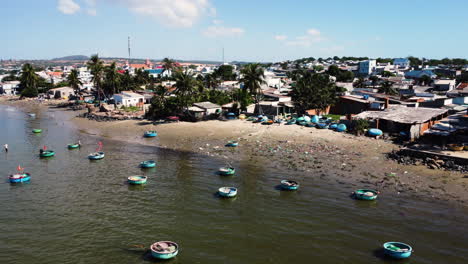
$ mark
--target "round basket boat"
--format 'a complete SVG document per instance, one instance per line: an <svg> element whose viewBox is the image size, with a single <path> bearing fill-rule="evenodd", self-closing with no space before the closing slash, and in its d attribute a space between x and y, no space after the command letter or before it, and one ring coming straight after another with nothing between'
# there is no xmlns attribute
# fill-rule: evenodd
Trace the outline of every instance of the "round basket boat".
<svg viewBox="0 0 468 264"><path fill-rule="evenodd" d="M410 257L413 250L411 246L407 244L400 242L387 242L383 244L384 252L387 256L398 259L402 259Z"/></svg>
<svg viewBox="0 0 468 264"><path fill-rule="evenodd" d="M128 179L128 183L130 184L137 185L145 184L147 181L147 176L131 176L126 179Z"/></svg>
<svg viewBox="0 0 468 264"><path fill-rule="evenodd" d="M103 152L94 152L96 153L92 153L88 155L88 159L93 160L100 160L104 158L105 157L105 153Z"/></svg>
<svg viewBox="0 0 468 264"><path fill-rule="evenodd" d="M295 181L289 180L282 180L281 183L281 188L284 190L297 190L299 187L299 183Z"/></svg>
<svg viewBox="0 0 468 264"><path fill-rule="evenodd" d="M460 151L464 150L464 146L463 145L453 144L449 144L447 145L450 150L455 151Z"/></svg>
<svg viewBox="0 0 468 264"><path fill-rule="evenodd" d="M160 241L155 243L150 246L151 253L154 258L161 259L170 259L175 257L178 253L179 246L175 242L169 241Z"/></svg>
<svg viewBox="0 0 468 264"><path fill-rule="evenodd" d="M147 131L144 133L144 137L149 138L155 137L157 136L157 132L155 131Z"/></svg>
<svg viewBox="0 0 468 264"><path fill-rule="evenodd" d="M229 147L237 147L238 146L238 142L236 141L228 141L228 143L224 146Z"/></svg>
<svg viewBox="0 0 468 264"><path fill-rule="evenodd" d="M55 156L55 152L52 150L44 150L46 151L41 151L39 155L42 158L50 157Z"/></svg>
<svg viewBox="0 0 468 264"><path fill-rule="evenodd" d="M143 168L154 168L156 166L156 162L153 160L147 160L149 161L144 161L140 163L140 167Z"/></svg>
<svg viewBox="0 0 468 264"><path fill-rule="evenodd" d="M218 189L218 193L221 197L225 197L229 198L234 197L237 195L237 188L233 187L222 187Z"/></svg>
<svg viewBox="0 0 468 264"><path fill-rule="evenodd" d="M379 192L375 190L369 189L359 189L353 192L354 199L355 198L359 200L369 200L367 201L375 200L378 196Z"/></svg>
<svg viewBox="0 0 468 264"><path fill-rule="evenodd" d="M69 149L75 149L80 148L80 144L76 143L74 144L68 144L67 147Z"/></svg>
<svg viewBox="0 0 468 264"><path fill-rule="evenodd" d="M228 176L229 175L233 175L235 173L235 169L232 167L223 167L218 170L218 171L220 175Z"/></svg>
<svg viewBox="0 0 468 264"><path fill-rule="evenodd" d="M368 135L372 137L381 136L383 134L382 130L374 128L372 128L368 130Z"/></svg>
<svg viewBox="0 0 468 264"><path fill-rule="evenodd" d="M42 131L42 129L33 129L32 132L35 133L41 133Z"/></svg>
<svg viewBox="0 0 468 264"><path fill-rule="evenodd" d="M28 173L21 173L19 174L14 174L9 176L9 179L10 183L17 183L26 182L30 181L30 176L32 176Z"/></svg>
<svg viewBox="0 0 468 264"><path fill-rule="evenodd" d="M347 130L347 128L345 124L341 124L337 125L336 131L339 132L343 132Z"/></svg>

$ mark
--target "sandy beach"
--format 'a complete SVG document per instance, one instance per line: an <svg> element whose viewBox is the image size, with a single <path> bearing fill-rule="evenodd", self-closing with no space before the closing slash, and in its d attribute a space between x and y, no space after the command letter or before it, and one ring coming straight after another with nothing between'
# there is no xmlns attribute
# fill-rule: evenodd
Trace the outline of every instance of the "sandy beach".
<svg viewBox="0 0 468 264"><path fill-rule="evenodd" d="M154 124L149 121L126 120L128 121L98 122L78 117L78 112L56 109L52 110L64 112L64 116L83 133L121 141L179 150L189 151L224 160L228 163L232 161L264 162L280 169L296 170L299 179L303 177L314 177L319 180L350 185L350 191L359 188L372 188L380 190L383 195L417 196L426 199L443 200L453 204L466 206L468 202L468 178L463 173L429 169L425 166L414 166L402 165L386 158L388 153L400 147L389 141L362 136L358 137L350 134L293 125L281 125L275 124L268 126L240 120L226 121L210 121L193 123L185 122ZM20 101L2 98L0 103L18 107L26 111L46 111L48 105L54 105L58 102L47 102L43 103ZM159 133L156 139L151 140L141 137L146 130L155 130ZM239 140L239 148L230 148L223 146L230 140ZM62 118L60 114L55 117Z"/></svg>

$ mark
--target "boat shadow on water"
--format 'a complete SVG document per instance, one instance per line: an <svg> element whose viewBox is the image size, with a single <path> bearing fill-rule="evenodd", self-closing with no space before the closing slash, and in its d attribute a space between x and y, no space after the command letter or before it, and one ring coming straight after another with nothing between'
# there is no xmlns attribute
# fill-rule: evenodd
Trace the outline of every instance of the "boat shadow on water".
<svg viewBox="0 0 468 264"><path fill-rule="evenodd" d="M166 260L162 259L157 259L152 256L151 251L150 249L145 247L142 245L133 245L135 246L131 246L128 248L123 248L123 250L129 254L132 254L136 256L140 256L143 261L153 263L178 263L177 258L170 259Z"/></svg>
<svg viewBox="0 0 468 264"><path fill-rule="evenodd" d="M372 251L372 254L377 258L385 261L385 263L391 263L406 264L410 264L411 262L411 260L407 258L408 259L396 259L389 256L385 254L385 252L383 248L379 248Z"/></svg>

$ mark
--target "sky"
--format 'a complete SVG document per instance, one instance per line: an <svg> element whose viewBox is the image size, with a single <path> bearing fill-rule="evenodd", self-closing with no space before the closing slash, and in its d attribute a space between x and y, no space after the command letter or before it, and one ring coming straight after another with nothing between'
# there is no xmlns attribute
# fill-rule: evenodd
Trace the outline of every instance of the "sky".
<svg viewBox="0 0 468 264"><path fill-rule="evenodd" d="M395 0L391 1L345 0L268 0L45 0L3 0L2 5L2 23L0 47L0 59L48 59L71 55L89 55L98 53L101 57L128 57L127 38L131 38L131 57L157 59L166 57L185 60L221 60L223 47L226 61L249 61L272 62L309 57L353 56L384 57L403 57L412 56L430 58L468 58L468 0Z"/></svg>

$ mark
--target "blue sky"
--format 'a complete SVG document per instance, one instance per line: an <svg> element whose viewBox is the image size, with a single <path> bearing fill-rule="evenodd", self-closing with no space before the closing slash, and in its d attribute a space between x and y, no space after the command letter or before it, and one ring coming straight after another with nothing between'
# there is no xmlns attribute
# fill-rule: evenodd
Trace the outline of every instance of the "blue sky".
<svg viewBox="0 0 468 264"><path fill-rule="evenodd" d="M291 0L287 1L245 0L15 0L2 2L2 40L0 44L0 59L47 59L69 55L87 55L98 53L102 56L127 57L127 36L132 38L132 58L161 58L221 60L222 47L224 47L226 60L263 61L276 61L306 57L353 56L386 57L405 57L410 55L429 58L457 57L468 58L468 0L399 0L389 1L345 0Z"/></svg>

